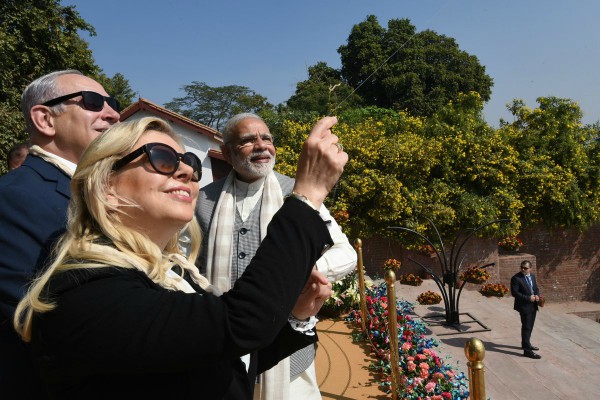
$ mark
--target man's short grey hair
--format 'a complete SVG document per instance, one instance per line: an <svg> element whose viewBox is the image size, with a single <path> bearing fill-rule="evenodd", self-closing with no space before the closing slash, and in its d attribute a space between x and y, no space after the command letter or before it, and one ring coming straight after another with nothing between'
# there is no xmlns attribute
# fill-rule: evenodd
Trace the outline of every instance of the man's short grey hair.
<svg viewBox="0 0 600 400"><path fill-rule="evenodd" d="M223 128L222 132L223 138L223 142L226 144L230 142L236 128L238 124L247 119L257 119L264 123L264 120L259 116L253 113L246 112L248 113L240 113L235 115L229 119Z"/></svg>
<svg viewBox="0 0 600 400"><path fill-rule="evenodd" d="M33 133L33 125L30 114L31 108L36 105L38 105L68 93L62 93L56 82L58 77L63 75L70 74L83 75L79 70L62 70L50 73L38 78L29 84L25 89L21 98L21 109L25 118L28 132L31 134ZM55 112L59 113L63 112L64 108L63 104L58 104L52 107Z"/></svg>

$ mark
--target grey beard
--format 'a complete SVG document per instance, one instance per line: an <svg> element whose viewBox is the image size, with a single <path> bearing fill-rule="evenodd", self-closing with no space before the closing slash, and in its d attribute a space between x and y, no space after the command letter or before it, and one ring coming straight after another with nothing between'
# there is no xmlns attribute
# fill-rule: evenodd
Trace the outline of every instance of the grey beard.
<svg viewBox="0 0 600 400"><path fill-rule="evenodd" d="M252 152L247 158L243 159L238 158L236 154L233 160L233 167L235 171L243 177L249 179L257 179L265 177L269 175L273 170L275 164L276 156L269 153L271 157L270 161L267 163L262 163L256 164L251 162L251 158L256 156L260 156L264 154L263 152Z"/></svg>

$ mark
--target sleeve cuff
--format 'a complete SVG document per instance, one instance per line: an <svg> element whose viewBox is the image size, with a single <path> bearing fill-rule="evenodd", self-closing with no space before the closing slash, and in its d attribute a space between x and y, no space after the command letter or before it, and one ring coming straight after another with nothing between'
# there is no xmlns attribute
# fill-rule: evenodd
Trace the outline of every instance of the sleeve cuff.
<svg viewBox="0 0 600 400"><path fill-rule="evenodd" d="M302 333L308 336L314 336L315 334L314 329L318 320L315 316L311 316L308 320L299 320L294 317L290 314L288 318L288 322L295 331Z"/></svg>

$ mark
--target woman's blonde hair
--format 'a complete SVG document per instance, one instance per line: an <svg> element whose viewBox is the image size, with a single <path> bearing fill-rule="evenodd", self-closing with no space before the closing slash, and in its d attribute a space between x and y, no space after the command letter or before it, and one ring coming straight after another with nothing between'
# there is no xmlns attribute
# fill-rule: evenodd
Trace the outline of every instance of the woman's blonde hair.
<svg viewBox="0 0 600 400"><path fill-rule="evenodd" d="M55 305L43 290L51 277L66 270L117 266L141 270L153 281L167 289L179 290L182 279L169 276L167 272L176 264L189 273L193 280L204 288L209 284L194 265L200 246L200 229L195 218L186 226L191 238L191 250L187 260L180 252L178 246L179 232L171 238L163 251L144 234L125 226L121 219L129 207L139 207L130 200L119 198L126 206L119 206L109 202L110 184L114 162L132 151L135 144L147 131L157 131L168 135L181 145L181 141L167 122L159 118L148 117L115 125L93 141L81 157L71 182L71 199L69 204L67 230L55 247L53 254L54 261L42 275L36 278L26 295L17 306L14 318L15 330L28 342L31 338L31 321L34 313L42 313L52 310Z"/></svg>

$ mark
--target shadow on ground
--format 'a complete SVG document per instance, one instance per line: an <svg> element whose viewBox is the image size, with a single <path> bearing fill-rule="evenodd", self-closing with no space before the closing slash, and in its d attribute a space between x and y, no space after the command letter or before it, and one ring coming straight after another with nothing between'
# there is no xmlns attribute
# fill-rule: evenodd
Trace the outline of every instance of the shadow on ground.
<svg viewBox="0 0 600 400"><path fill-rule="evenodd" d="M506 354L519 356L523 354L521 347L512 345L499 344L489 341L483 341L484 346L486 352L494 352ZM464 348L467 338L445 338L443 339L439 339L439 341L449 346L457 348Z"/></svg>

